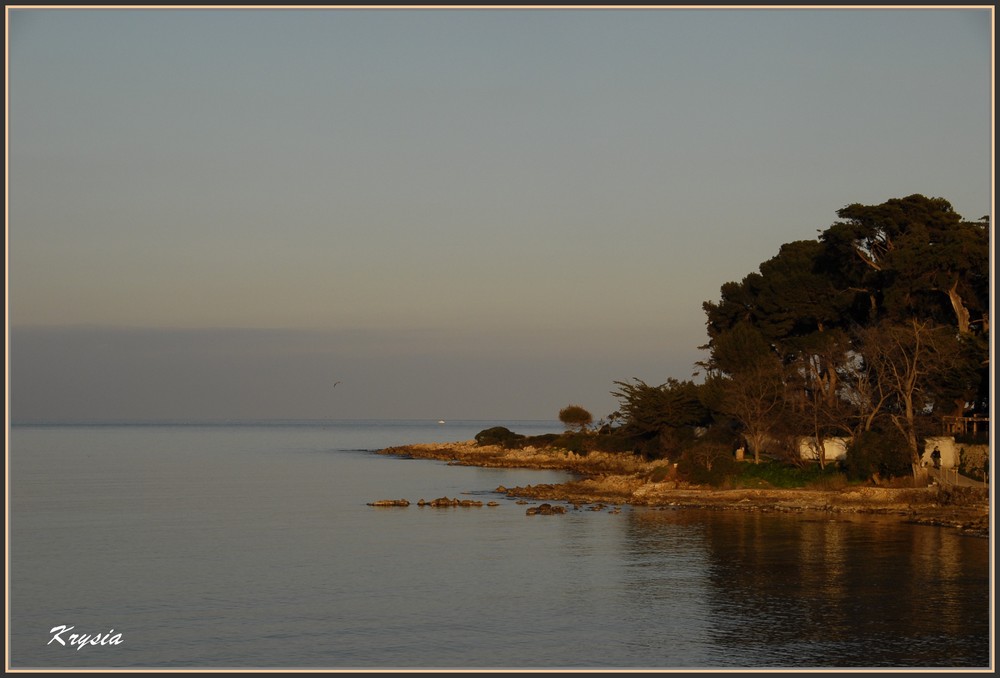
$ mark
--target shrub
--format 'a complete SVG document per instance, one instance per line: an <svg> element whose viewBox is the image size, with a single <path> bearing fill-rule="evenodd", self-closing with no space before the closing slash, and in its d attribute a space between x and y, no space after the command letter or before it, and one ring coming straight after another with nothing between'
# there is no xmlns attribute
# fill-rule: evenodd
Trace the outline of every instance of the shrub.
<svg viewBox="0 0 1000 678"><path fill-rule="evenodd" d="M552 441L551 446L556 447L570 451L582 456L584 456L589 452L588 441L588 437L581 433L567 432L557 437Z"/></svg>
<svg viewBox="0 0 1000 678"><path fill-rule="evenodd" d="M876 430L867 431L856 437L848 448L845 461L845 469L850 479L865 480L877 475L886 478L913 474L907 444L900 433L893 428L882 431Z"/></svg>
<svg viewBox="0 0 1000 678"><path fill-rule="evenodd" d="M635 447L635 452L641 457L646 460L656 460L669 458L667 451L662 447L658 438L639 438Z"/></svg>
<svg viewBox="0 0 1000 678"><path fill-rule="evenodd" d="M524 439L523 444L525 446L532 446L538 448L543 448L553 446L555 441L559 439L561 434L555 433L548 433L534 436L530 436Z"/></svg>
<svg viewBox="0 0 1000 678"><path fill-rule="evenodd" d="M596 451L617 453L634 452L636 448L636 440L633 438L624 434L617 430L614 430L607 434L591 438L589 442L591 449Z"/></svg>
<svg viewBox="0 0 1000 678"><path fill-rule="evenodd" d="M677 463L677 473L683 479L696 484L719 487L729 485L738 474L742 463L736 462L729 450L713 442L708 442L704 444L696 444L682 453Z"/></svg>
<svg viewBox="0 0 1000 678"><path fill-rule="evenodd" d="M975 480L984 481L986 472L986 466L989 462L987 456L983 454L970 454L963 445L959 450L959 469L961 473Z"/></svg>
<svg viewBox="0 0 1000 678"><path fill-rule="evenodd" d="M505 427L497 426L479 432L475 437L476 442L478 446L493 445L498 445L507 448L518 447L525 439L524 435L514 433Z"/></svg>
<svg viewBox="0 0 1000 678"><path fill-rule="evenodd" d="M663 465L665 466L656 466L650 473L647 479L651 482L662 482L674 476L674 470L672 466Z"/></svg>

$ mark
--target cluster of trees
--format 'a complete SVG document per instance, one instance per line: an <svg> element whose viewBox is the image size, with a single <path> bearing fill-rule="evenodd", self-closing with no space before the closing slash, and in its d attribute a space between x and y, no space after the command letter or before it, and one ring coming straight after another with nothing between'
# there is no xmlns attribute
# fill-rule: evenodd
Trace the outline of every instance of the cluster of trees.
<svg viewBox="0 0 1000 678"><path fill-rule="evenodd" d="M965 221L945 199L913 195L876 205L851 204L836 212L840 219L813 239L782 244L777 254L739 281L722 284L720 301L703 303L708 330L707 358L698 364L706 376L702 384L672 379L656 387L640 381L616 382L622 424L618 433L636 440L636 450L649 456L672 457L699 449L710 465L712 455L731 454L733 445L742 443L758 462L762 454L800 456L791 440L808 434L819 451L829 436L851 437L856 459L868 458L866 471L898 472L901 467L918 474L921 437L941 431L942 417L989 413L989 218ZM862 448L897 451L897 459L862 454Z"/></svg>

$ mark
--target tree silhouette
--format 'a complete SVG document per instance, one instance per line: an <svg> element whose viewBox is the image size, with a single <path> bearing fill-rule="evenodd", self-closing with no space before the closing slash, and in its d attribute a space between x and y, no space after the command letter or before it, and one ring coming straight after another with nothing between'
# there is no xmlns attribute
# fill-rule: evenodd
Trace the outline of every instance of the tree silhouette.
<svg viewBox="0 0 1000 678"><path fill-rule="evenodd" d="M593 418L590 412L578 405L570 405L560 410L559 415L559 420L569 428L577 428L582 432L593 422Z"/></svg>

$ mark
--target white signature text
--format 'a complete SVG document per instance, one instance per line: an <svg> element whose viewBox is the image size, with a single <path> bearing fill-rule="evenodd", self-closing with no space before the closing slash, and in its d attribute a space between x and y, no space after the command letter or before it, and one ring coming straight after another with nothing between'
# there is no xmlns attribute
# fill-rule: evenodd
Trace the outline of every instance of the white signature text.
<svg viewBox="0 0 1000 678"><path fill-rule="evenodd" d="M121 632L115 633L113 627L107 634L83 634L77 633L69 634L64 640L63 635L76 628L73 626L60 625L53 627L50 631L52 636L47 645L57 641L60 645L73 647L75 644L77 652L86 645L118 645L124 643Z"/></svg>

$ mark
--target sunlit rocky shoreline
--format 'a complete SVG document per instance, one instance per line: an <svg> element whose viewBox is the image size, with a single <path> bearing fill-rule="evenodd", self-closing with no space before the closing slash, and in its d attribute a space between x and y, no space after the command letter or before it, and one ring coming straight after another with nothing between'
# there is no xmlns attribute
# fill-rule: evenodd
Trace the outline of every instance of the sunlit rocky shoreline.
<svg viewBox="0 0 1000 678"><path fill-rule="evenodd" d="M835 513L871 513L897 516L905 522L954 528L974 536L988 536L990 527L990 499L987 487L950 487L937 485L904 488L852 485L839 489L787 489L761 488L720 489L684 483L670 478L670 462L664 460L646 461L634 455L597 452L581 455L566 450L535 448L508 449L493 445L479 445L474 441L406 445L378 450L378 454L445 461L450 464L485 467L563 470L578 476L564 483L495 488L511 498L565 502L578 508L607 505L611 513L620 505L771 512L793 512L816 511Z"/></svg>

